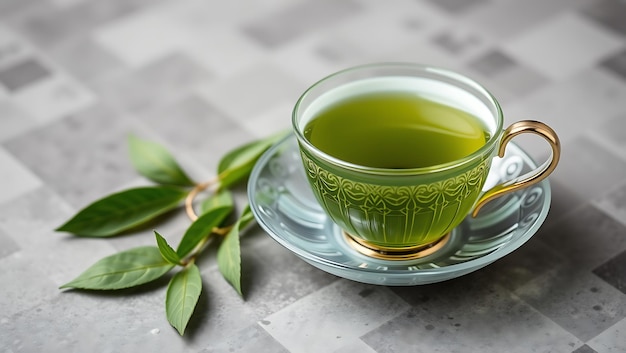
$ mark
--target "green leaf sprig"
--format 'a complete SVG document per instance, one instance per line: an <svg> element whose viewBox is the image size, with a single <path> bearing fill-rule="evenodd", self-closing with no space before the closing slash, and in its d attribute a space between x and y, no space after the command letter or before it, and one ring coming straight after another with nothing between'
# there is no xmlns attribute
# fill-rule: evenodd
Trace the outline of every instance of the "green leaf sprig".
<svg viewBox="0 0 626 353"><path fill-rule="evenodd" d="M202 280L199 267L194 262L212 240L221 240L218 246L217 257L218 268L225 279L242 298L240 234L254 219L248 204L233 224L225 224L236 208L233 196L228 189L247 179L258 158L272 145L287 135L285 131L272 136L246 144L226 153L218 163L217 176L209 182L198 183L192 180L175 159L162 145L130 135L128 140L131 163L139 173L157 185L134 188L118 192L102 198L86 206L55 231L72 233L77 236L104 238L132 232L153 223L160 216L183 206L192 221L176 248L172 247L164 236L154 229L156 245L137 247L108 256L96 262L74 279L59 288L64 289L97 290L116 290L138 286L157 280L175 268L181 269L170 279L166 292L165 311L169 322L182 336L194 311L202 291ZM199 214L194 211L193 202L199 193L210 188L213 192L200 203Z"/></svg>

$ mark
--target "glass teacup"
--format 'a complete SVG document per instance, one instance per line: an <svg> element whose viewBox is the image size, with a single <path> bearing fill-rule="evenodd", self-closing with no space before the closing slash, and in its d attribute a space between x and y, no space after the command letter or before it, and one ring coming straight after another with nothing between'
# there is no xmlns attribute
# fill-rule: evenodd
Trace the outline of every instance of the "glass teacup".
<svg viewBox="0 0 626 353"><path fill-rule="evenodd" d="M381 63L351 68L326 77L309 88L296 103L292 120L307 178L318 201L330 218L343 229L348 242L361 253L378 258L403 260L421 257L436 251L444 244L449 233L469 214L476 216L485 204L498 196L529 186L546 178L556 167L560 153L560 144L556 133L544 123L527 120L519 121L504 129L502 110L493 95L475 81L452 71L413 64L395 63ZM498 185L486 191L482 190L494 156L504 156L506 144L520 133L533 133L543 137L550 143L552 153L548 161L534 171ZM390 97L415 100L416 111L426 111L433 114L401 127L397 136L399 147L414 141L402 141L406 130L430 120L419 138L429 141L417 150L386 150L387 146L395 144L395 135L382 131L396 119L387 113L403 102ZM429 158L447 149L457 152L456 144L444 139L438 131L442 129L454 130L452 134L467 136L466 130L456 128L467 125L463 119L476 119L482 128L484 140L473 152L457 154L453 159L431 164L402 166L403 162L417 152ZM369 127L380 130L380 136L387 134L387 140L369 143L348 132ZM329 127L316 143L310 132L323 115ZM355 112L359 113L351 120L353 125L332 124ZM368 162L375 159L377 164L354 162L359 158ZM397 164L384 165L387 159ZM349 105L357 108L336 108ZM412 118L398 120L404 123ZM382 102L373 104L373 99Z"/></svg>

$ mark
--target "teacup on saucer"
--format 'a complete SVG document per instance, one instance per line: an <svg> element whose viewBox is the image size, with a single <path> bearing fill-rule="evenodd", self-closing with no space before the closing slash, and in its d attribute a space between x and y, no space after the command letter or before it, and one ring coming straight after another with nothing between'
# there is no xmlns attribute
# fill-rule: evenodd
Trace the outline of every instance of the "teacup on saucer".
<svg viewBox="0 0 626 353"><path fill-rule="evenodd" d="M543 181L529 188L518 191L490 202L476 218L468 217L452 231L444 243L432 252L416 259L402 260L388 260L367 256L355 248L340 228L331 221L320 207L308 185L303 171L295 138L289 136L272 147L260 158L251 174L248 186L248 194L251 208L260 226L276 241L310 264L329 273L352 280L366 283L384 285L417 285L438 282L461 276L479 269L514 251L534 235L546 218L550 204L551 194L548 181ZM503 180L508 180L536 168L536 163L519 147L512 142L507 148L504 158L494 160L484 188L489 188Z"/></svg>

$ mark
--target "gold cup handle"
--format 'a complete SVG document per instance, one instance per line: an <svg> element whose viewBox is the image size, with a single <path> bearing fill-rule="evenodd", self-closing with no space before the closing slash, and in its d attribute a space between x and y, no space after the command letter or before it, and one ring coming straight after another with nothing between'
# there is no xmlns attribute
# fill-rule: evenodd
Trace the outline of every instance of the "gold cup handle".
<svg viewBox="0 0 626 353"><path fill-rule="evenodd" d="M487 191L480 197L476 203L471 217L476 217L482 207L490 201L509 192L513 192L537 183L541 181L551 174L556 167L560 157L560 142L558 137L554 130L545 124L537 121L527 120L522 120L512 124L504 131L502 139L500 143L498 154L500 158L504 157L506 147L510 140L516 136L523 133L533 133L541 136L547 140L551 147L552 151L550 158L538 168L516 178L497 185Z"/></svg>

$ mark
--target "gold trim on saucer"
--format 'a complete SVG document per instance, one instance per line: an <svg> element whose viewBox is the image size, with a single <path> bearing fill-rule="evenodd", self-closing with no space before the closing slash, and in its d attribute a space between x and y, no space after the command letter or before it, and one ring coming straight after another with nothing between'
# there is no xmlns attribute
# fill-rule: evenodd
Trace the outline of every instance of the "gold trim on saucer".
<svg viewBox="0 0 626 353"><path fill-rule="evenodd" d="M385 260L411 260L421 258L432 254L441 249L450 240L450 233L448 233L441 238L431 243L415 246L396 248L375 245L370 242L357 238L344 231L343 232L344 238L350 246L361 254L374 258Z"/></svg>

